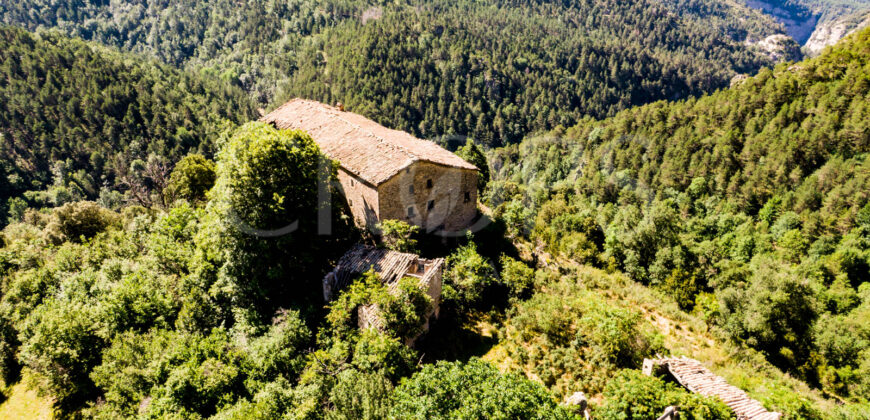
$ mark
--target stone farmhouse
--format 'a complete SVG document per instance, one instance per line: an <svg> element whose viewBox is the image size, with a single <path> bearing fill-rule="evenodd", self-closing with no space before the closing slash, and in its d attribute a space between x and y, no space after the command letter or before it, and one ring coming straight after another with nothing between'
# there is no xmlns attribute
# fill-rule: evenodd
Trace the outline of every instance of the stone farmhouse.
<svg viewBox="0 0 870 420"><path fill-rule="evenodd" d="M453 232L467 228L477 215L477 190L478 168L432 142L420 139L404 132L386 128L365 117L314 101L296 98L286 103L260 119L280 129L296 129L308 132L326 156L339 163L338 179L357 226L372 228L382 220L391 219L402 220L421 227L428 232L438 231Z"/></svg>

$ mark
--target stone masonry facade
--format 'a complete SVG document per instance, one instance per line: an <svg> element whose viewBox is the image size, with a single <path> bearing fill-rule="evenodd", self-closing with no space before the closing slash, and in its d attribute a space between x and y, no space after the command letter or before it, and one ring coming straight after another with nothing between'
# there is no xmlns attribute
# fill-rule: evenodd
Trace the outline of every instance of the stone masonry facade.
<svg viewBox="0 0 870 420"><path fill-rule="evenodd" d="M378 187L380 218L401 220L420 226L427 232L440 231L452 232L461 230L469 226L477 214L477 171L447 167L427 162L416 162Z"/></svg>
<svg viewBox="0 0 870 420"><path fill-rule="evenodd" d="M366 226L375 226L379 221L379 199L377 187L364 180L343 168L339 167L337 177L343 194L346 200L356 225L361 227Z"/></svg>
<svg viewBox="0 0 870 420"><path fill-rule="evenodd" d="M448 167L428 162L415 162L379 186L374 186L340 167L338 178L352 214L357 225L373 227L381 220L391 219L404 221L419 226L428 232L437 231L452 232L461 230L469 226L477 214L477 171Z"/></svg>

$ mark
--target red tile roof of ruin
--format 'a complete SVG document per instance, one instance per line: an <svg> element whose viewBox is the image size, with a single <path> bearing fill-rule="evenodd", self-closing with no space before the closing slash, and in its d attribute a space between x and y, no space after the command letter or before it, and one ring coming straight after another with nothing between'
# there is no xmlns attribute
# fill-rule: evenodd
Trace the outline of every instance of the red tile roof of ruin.
<svg viewBox="0 0 870 420"><path fill-rule="evenodd" d="M709 397L713 396L718 397L733 411L738 420L777 420L781 418L782 414L778 412L770 412L759 402L751 398L742 390L729 384L722 378L712 373L697 360L683 357L679 358L665 358L653 359L654 364L665 365L673 377L682 385L690 391Z"/></svg>
<svg viewBox="0 0 870 420"><path fill-rule="evenodd" d="M430 141L419 139L405 132L389 129L365 117L314 101L297 98L286 103L265 116L260 121L271 123L280 129L297 129L305 131L310 134L326 156L339 162L342 167L374 185L379 185L413 163L419 161L424 161L451 167L472 170L478 170L475 166Z"/></svg>
<svg viewBox="0 0 870 420"><path fill-rule="evenodd" d="M425 267L424 272L415 274L418 276L422 275L422 279L428 284L435 270L445 262L442 258L430 259L424 259L415 254L399 252L360 244L357 244L342 256L331 274L335 277L335 286L337 290L348 286L351 282L370 269L374 269L381 281L385 283L391 288L403 277L408 275L412 264L421 262Z"/></svg>

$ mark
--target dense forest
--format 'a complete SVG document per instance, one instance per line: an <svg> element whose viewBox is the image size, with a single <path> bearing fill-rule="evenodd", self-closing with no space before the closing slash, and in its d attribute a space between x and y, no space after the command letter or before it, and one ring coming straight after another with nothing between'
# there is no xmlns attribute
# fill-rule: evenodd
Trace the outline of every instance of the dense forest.
<svg viewBox="0 0 870 420"><path fill-rule="evenodd" d="M151 61L144 61L53 33L32 34L20 29L0 28L0 180L0 208L14 220L20 220L26 207L55 207L71 201L100 198L105 206L115 208L127 201L149 204L157 200L149 193L165 184L168 171L179 158L192 151L211 155L214 151L214 141L224 125L243 123L256 115L253 104L241 89L229 87L216 78L188 73ZM128 192L126 200L119 191Z"/></svg>
<svg viewBox="0 0 870 420"><path fill-rule="evenodd" d="M766 70L732 88L705 97L677 102L660 102L626 111L604 121L585 120L573 127L526 139L523 143L493 151L490 155L494 178L488 190L490 202L514 233L538 244L544 258L566 259L626 273L630 278L675 298L680 307L705 319L719 336L761 351L770 362L826 392L857 403L870 397L867 311L870 280L870 106L870 30L865 30L810 60Z"/></svg>
<svg viewBox="0 0 870 420"><path fill-rule="evenodd" d="M735 74L752 73L771 62L743 41L761 39L784 29L770 18L737 3L693 0L623 2L610 0L553 2L541 1L404 1L379 4L351 0L309 1L193 1L81 2L28 0L0 5L0 21L33 29L52 26L68 34L156 58L167 63L213 74L250 92L256 103L271 107L296 94L330 103L340 102L385 124L428 138L442 134L472 136L494 146L517 141L530 132L571 124L584 115L603 117L623 109L661 99L679 99L725 87Z"/></svg>
<svg viewBox="0 0 870 420"><path fill-rule="evenodd" d="M299 67L280 94L281 100L299 95L330 103L339 101L386 124L429 138L444 134L468 135L489 146L515 142L530 132L562 125L570 125L583 115L602 117L628 107L661 99L685 98L727 86L733 75L754 72L767 61L745 47L691 19L679 19L665 8L644 2L601 1L557 6L546 3L537 8L512 8L465 2L448 8L429 7L385 14L376 20L352 21L325 32L323 41L299 52Z"/></svg>

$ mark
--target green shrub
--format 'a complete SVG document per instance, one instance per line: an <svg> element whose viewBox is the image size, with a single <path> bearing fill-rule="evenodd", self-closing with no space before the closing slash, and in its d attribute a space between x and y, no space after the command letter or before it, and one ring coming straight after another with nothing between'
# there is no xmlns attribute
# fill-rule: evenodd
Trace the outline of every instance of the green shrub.
<svg viewBox="0 0 870 420"><path fill-rule="evenodd" d="M523 298L528 296L534 287L535 277L535 270L521 261L516 260L506 255L502 255L500 259L501 269L500 277L503 284L508 287L513 297Z"/></svg>
<svg viewBox="0 0 870 420"><path fill-rule="evenodd" d="M264 123L249 123L228 134L217 157L215 185L209 194L207 213L194 242L200 250L193 264L195 280L201 290L208 290L212 284L221 283L210 298L216 303L210 310L221 321L231 323L236 321L234 313L246 313L258 323L266 324L275 311L290 304L311 305L321 300L322 268L343 249L350 235L340 217L341 208L319 198L318 185L330 186L336 170L335 163L325 158L309 135L301 131L277 129ZM319 212L333 209L325 222ZM325 228L330 228L331 235L318 235Z"/></svg>
<svg viewBox="0 0 870 420"><path fill-rule="evenodd" d="M490 261L477 252L477 246L473 241L461 246L446 258L446 265L443 275L443 282L442 301L447 307L451 306L462 312L482 306L484 298L484 290L495 283L496 272Z"/></svg>
<svg viewBox="0 0 870 420"><path fill-rule="evenodd" d="M381 239L385 247L392 250L400 252L413 253L417 252L417 241L415 237L419 232L419 227L415 225L411 225L403 221L397 220L384 220L376 226L381 231Z"/></svg>
<svg viewBox="0 0 870 420"><path fill-rule="evenodd" d="M166 187L163 192L165 203L170 204L179 199L186 200L191 203L204 201L206 198L206 194L214 185L216 178L216 168L213 162L198 154L192 154L184 157L177 163L172 171Z"/></svg>
<svg viewBox="0 0 870 420"><path fill-rule="evenodd" d="M558 406L554 397L544 388L538 384L515 374L502 374L494 366L473 357L468 363L440 361L433 365L428 365L411 377L403 380L394 393L394 405L390 417L400 419L454 419L458 418L471 419L477 418L498 419L564 419L577 417L565 408Z"/></svg>
<svg viewBox="0 0 870 420"><path fill-rule="evenodd" d="M332 406L332 410L327 412L326 418L333 420L370 420L387 418L392 405L391 394L393 387L389 380L380 374L354 370L344 370L337 375L336 382L329 392L329 400Z"/></svg>
<svg viewBox="0 0 870 420"><path fill-rule="evenodd" d="M623 308L602 306L589 308L579 321L579 327L577 331L577 339L584 344L591 345L594 356L603 358L621 367L638 366L650 352L651 343L649 338L645 336L639 328L642 320L640 313Z"/></svg>
<svg viewBox="0 0 870 420"><path fill-rule="evenodd" d="M383 332L403 340L413 338L421 333L433 306L431 299L421 287L419 279L411 277L401 278L392 292L380 280L374 270L370 270L345 289L329 306L330 310L326 318L328 325L325 335L341 339L355 336L359 321L358 312L362 306L377 305L378 315L382 321Z"/></svg>
<svg viewBox="0 0 870 420"><path fill-rule="evenodd" d="M681 419L692 420L706 420L729 419L734 418L730 410L720 399L691 394L685 391L654 377L643 375L640 371L625 369L609 382L604 392L605 403L595 413L597 418L608 420L645 420L658 418L668 406L677 406Z"/></svg>
<svg viewBox="0 0 870 420"><path fill-rule="evenodd" d="M559 250L563 255L580 263L589 264L595 261L598 254L599 250L595 243L589 240L584 233L576 232L570 232L563 237L559 243Z"/></svg>
<svg viewBox="0 0 870 420"><path fill-rule="evenodd" d="M752 346L765 352L769 359L782 366L794 369L806 362L812 350L812 327L819 314L820 308L818 295L809 282L793 272L788 265L772 259L754 261L755 266L748 285L736 286L717 291L717 295L720 299L720 311L722 315L722 327L734 339L745 342Z"/></svg>
<svg viewBox="0 0 870 420"><path fill-rule="evenodd" d="M515 362L541 379L543 383L556 393L569 395L579 389L591 395L603 391L607 380L621 368L639 366L643 359L663 350L662 339L638 312L612 304L597 293L585 289L577 278L565 276L544 286L543 291L516 305L511 312L503 330L500 334L502 347Z"/></svg>
<svg viewBox="0 0 870 420"><path fill-rule="evenodd" d="M478 183L477 187L479 193L483 193L490 179L490 169L486 159L486 157L481 147L475 144L473 140L469 138L466 142L466 144L458 148L455 153L468 162L474 165L479 169L478 174Z"/></svg>
<svg viewBox="0 0 870 420"><path fill-rule="evenodd" d="M88 374L100 361L100 351L105 345L105 339L98 334L98 320L96 310L90 304L80 301L64 301L57 299L53 299L37 307L21 328L19 336L22 342L19 355L20 362L36 373L41 380L42 389L54 397L61 408L68 410L94 395L95 387Z"/></svg>
<svg viewBox="0 0 870 420"><path fill-rule="evenodd" d="M386 332L401 339L408 339L416 337L423 332L424 325L428 320L428 316L432 310L432 300L421 287L419 279L412 277L405 277L400 279L392 292L380 293L373 301L380 310L379 315L383 321L383 326Z"/></svg>
<svg viewBox="0 0 870 420"><path fill-rule="evenodd" d="M660 289L667 295L673 297L681 309L688 311L692 309L697 295L699 292L699 287L695 275L678 268L674 268L664 281L656 285L656 288Z"/></svg>
<svg viewBox="0 0 870 420"><path fill-rule="evenodd" d="M59 244L67 241L80 242L91 238L119 221L118 215L101 207L97 203L89 201L82 201L65 204L54 210L48 223L44 229L43 235L49 241L55 244Z"/></svg>
<svg viewBox="0 0 870 420"><path fill-rule="evenodd" d="M26 201L19 197L13 197L8 200L6 206L8 210L8 218L6 223L13 223L18 222L22 220L25 212L28 208Z"/></svg>
<svg viewBox="0 0 870 420"><path fill-rule="evenodd" d="M250 357L251 376L261 381L268 382L278 377L282 377L294 381L304 366L304 351L312 338L310 332L296 311L281 311L275 318L272 325L262 336L251 339L248 349Z"/></svg>

